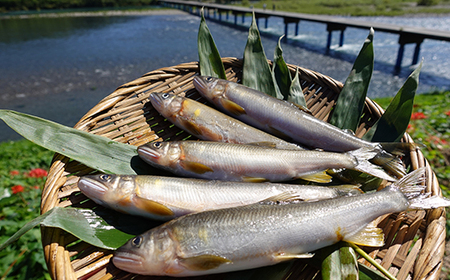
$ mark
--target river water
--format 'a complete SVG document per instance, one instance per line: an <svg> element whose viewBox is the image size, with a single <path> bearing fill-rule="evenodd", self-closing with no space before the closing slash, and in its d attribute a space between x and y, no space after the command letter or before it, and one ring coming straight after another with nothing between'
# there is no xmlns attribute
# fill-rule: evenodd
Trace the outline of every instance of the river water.
<svg viewBox="0 0 450 280"><path fill-rule="evenodd" d="M137 78L145 73L159 68L197 60L197 35L200 18L180 11L174 14L122 16L89 16L46 18L0 19L0 108L14 110L35 115L67 125L72 126L92 107L122 84ZM349 28L345 32L345 46L338 47L338 32L334 34L331 52L327 55L325 49L327 34L325 25L301 22L299 36L294 36L292 27L288 35L291 43L282 45L284 58L287 62L317 71L344 82L369 31ZM410 67L414 45L407 46L401 72L394 75L393 70L398 49L397 36L379 32L375 34L374 42L375 58L375 69L369 90L369 97L394 96L415 66ZM421 55L424 59L418 92L450 88L450 67L449 63L450 43L426 40L422 45ZM207 19L207 23L222 56L242 57L249 29L236 29ZM441 29L449 29L450 16L435 17L393 18L382 17L358 18L372 21L382 21L399 24ZM279 36L285 31L281 20L270 18L267 29L261 24L261 32L274 35L261 37L267 57L271 60ZM0 122L0 141L20 139L19 135ZM249 26L251 19L246 18L243 26Z"/></svg>

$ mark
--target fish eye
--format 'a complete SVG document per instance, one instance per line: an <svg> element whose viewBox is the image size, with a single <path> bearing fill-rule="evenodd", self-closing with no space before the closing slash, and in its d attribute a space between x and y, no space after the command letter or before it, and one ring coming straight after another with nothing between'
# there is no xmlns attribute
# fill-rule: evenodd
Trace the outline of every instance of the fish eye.
<svg viewBox="0 0 450 280"><path fill-rule="evenodd" d="M112 177L111 175L107 174L101 174L99 178L104 181L109 181Z"/></svg>
<svg viewBox="0 0 450 280"><path fill-rule="evenodd" d="M152 142L152 147L157 148L158 149L162 147L162 143L160 142L154 142L153 144Z"/></svg>
<svg viewBox="0 0 450 280"><path fill-rule="evenodd" d="M206 81L209 82L210 82L214 79L210 76L208 76L207 78L206 76Z"/></svg>
<svg viewBox="0 0 450 280"><path fill-rule="evenodd" d="M131 242L133 246L139 248L142 243L143 239L143 237L141 236L135 236L137 237L133 238Z"/></svg>
<svg viewBox="0 0 450 280"><path fill-rule="evenodd" d="M164 99L165 99L169 98L170 94L168 93L164 93L160 96Z"/></svg>

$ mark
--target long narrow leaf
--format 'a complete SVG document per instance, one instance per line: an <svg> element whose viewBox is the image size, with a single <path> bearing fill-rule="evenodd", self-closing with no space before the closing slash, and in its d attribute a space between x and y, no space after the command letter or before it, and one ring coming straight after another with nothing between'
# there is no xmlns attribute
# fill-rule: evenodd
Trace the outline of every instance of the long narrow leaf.
<svg viewBox="0 0 450 280"><path fill-rule="evenodd" d="M322 249L321 252L324 257L322 263L321 272L323 280L346 279L358 279L359 273L357 258L354 250L350 247L346 246L342 242Z"/></svg>
<svg viewBox="0 0 450 280"><path fill-rule="evenodd" d="M25 138L47 149L61 154L102 172L119 174L154 173L155 171L138 158L137 154L136 147L111 140L105 137L96 135L72 128L34 116L29 115L9 110L0 110L0 118L9 126Z"/></svg>
<svg viewBox="0 0 450 280"><path fill-rule="evenodd" d="M282 37L280 37L277 45L274 52L273 71L274 78L277 85L282 95L284 100L288 100L292 78L289 70L282 55L283 52L281 46L281 41Z"/></svg>
<svg viewBox="0 0 450 280"><path fill-rule="evenodd" d="M289 96L287 100L293 103L298 105L304 109L302 110L308 111L308 110L306 102L300 82L298 67L296 70L296 74L293 80L292 81L289 92Z"/></svg>
<svg viewBox="0 0 450 280"><path fill-rule="evenodd" d="M201 10L201 18L200 25L198 33L198 52L199 58L200 74L206 76L211 76L223 79L226 79L225 69L220 55L213 38L207 25L204 17L203 8Z"/></svg>
<svg viewBox="0 0 450 280"><path fill-rule="evenodd" d="M272 96L282 99L282 96L275 84L273 80L273 75L266 57L261 40L259 30L258 30L254 13L253 14L253 19L249 31L247 43L244 52L243 75L242 84L249 87L260 91Z"/></svg>
<svg viewBox="0 0 450 280"><path fill-rule="evenodd" d="M383 115L381 117L369 131L363 137L363 139L376 142L395 142L400 140L403 136L409 123L413 108L415 94L419 83L419 76L422 65L422 61L419 65L407 79L402 87L393 99Z"/></svg>
<svg viewBox="0 0 450 280"><path fill-rule="evenodd" d="M373 70L374 61L373 44L373 36L374 32L372 27L357 58L340 94L332 115L330 119L330 123L340 128L355 131L359 123Z"/></svg>

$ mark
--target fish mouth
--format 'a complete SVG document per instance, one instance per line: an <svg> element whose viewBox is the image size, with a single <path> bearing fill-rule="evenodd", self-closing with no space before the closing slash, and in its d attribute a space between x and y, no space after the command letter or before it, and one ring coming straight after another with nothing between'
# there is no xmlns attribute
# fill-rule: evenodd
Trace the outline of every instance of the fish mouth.
<svg viewBox="0 0 450 280"><path fill-rule="evenodd" d="M203 94L207 93L207 85L205 81L204 81L202 77L198 76L195 76L193 82L194 86L197 90L198 91Z"/></svg>
<svg viewBox="0 0 450 280"><path fill-rule="evenodd" d="M151 104L152 104L154 108L161 108L163 103L162 99L159 93L155 92L151 93L149 97L150 97Z"/></svg>
<svg viewBox="0 0 450 280"><path fill-rule="evenodd" d="M139 146L137 150L138 154L142 159L146 160L155 161L159 159L160 157L160 153L157 151L148 147L144 145L145 146Z"/></svg>
<svg viewBox="0 0 450 280"><path fill-rule="evenodd" d="M107 186L88 176L84 176L86 177L81 177L81 178L78 182L78 186L81 191L87 196L92 199L102 198L109 189Z"/></svg>
<svg viewBox="0 0 450 280"><path fill-rule="evenodd" d="M114 254L113 258L112 259L113 264L118 268L125 271L137 274L145 274L146 272L143 265L143 258L140 256L136 254L126 251L121 251L119 248Z"/></svg>

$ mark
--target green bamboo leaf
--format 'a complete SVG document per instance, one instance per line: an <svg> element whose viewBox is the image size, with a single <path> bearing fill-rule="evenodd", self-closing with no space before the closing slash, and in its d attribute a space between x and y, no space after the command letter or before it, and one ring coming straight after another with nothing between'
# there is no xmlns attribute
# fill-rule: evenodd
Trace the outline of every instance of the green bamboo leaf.
<svg viewBox="0 0 450 280"><path fill-rule="evenodd" d="M340 94L330 119L330 123L340 128L355 131L358 126L360 120L372 74L374 62L373 41L374 30L371 28L368 36L357 58Z"/></svg>
<svg viewBox="0 0 450 280"><path fill-rule="evenodd" d="M387 279L384 275L377 271L373 269L368 267L365 265L361 263L359 263L359 279L362 280L387 280Z"/></svg>
<svg viewBox="0 0 450 280"><path fill-rule="evenodd" d="M146 231L160 223L153 221L148 221L142 218L119 213L115 211L107 209L95 209L97 210L87 209L65 208L56 207L29 222L11 237L6 242L0 246L0 251L14 242L35 226L39 225L59 228L76 236L77 238L97 247L107 249L117 249L131 238Z"/></svg>
<svg viewBox="0 0 450 280"><path fill-rule="evenodd" d="M402 87L395 96L386 110L379 120L375 124L363 137L363 139L375 142L395 142L400 140L403 136L409 123L413 108L415 95L419 81L419 76L422 65L422 61L419 65L407 79Z"/></svg>
<svg viewBox="0 0 450 280"><path fill-rule="evenodd" d="M289 70L282 55L283 52L281 46L281 40L283 36L281 36L278 41L278 43L275 49L274 56L273 67L272 69L275 81L282 95L284 100L288 100L290 93L290 89L292 81L292 78Z"/></svg>
<svg viewBox="0 0 450 280"><path fill-rule="evenodd" d="M322 279L326 280L328 279L332 280L337 279L358 279L359 273L357 258L355 251L351 247L343 246L343 243L339 243L332 246L322 249L321 251L323 258L321 271L322 275Z"/></svg>
<svg viewBox="0 0 450 280"><path fill-rule="evenodd" d="M105 173L126 174L155 174L157 171L146 164L137 155L136 147L114 141L105 137L96 135L69 127L37 117L9 110L0 110L0 117L6 124L28 140L47 149L61 154L84 164L89 167L96 169Z"/></svg>
<svg viewBox="0 0 450 280"><path fill-rule="evenodd" d="M200 74L204 76L211 76L223 79L226 79L225 69L220 55L213 38L207 25L204 17L203 8L201 10L201 18L200 25L198 33L198 52L199 58Z"/></svg>
<svg viewBox="0 0 450 280"><path fill-rule="evenodd" d="M304 110L308 110L307 107L305 98L303 92L300 82L298 67L296 70L296 74L292 82L290 87L289 96L287 100L302 107Z"/></svg>
<svg viewBox="0 0 450 280"><path fill-rule="evenodd" d="M242 84L249 87L260 91L277 98L282 99L282 96L278 89L275 85L273 75L266 57L261 40L259 31L256 22L255 15L253 12L253 18L252 23L249 29L249 33L247 43L244 51L243 74Z"/></svg>

